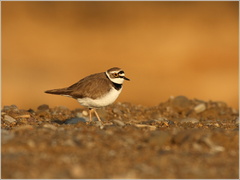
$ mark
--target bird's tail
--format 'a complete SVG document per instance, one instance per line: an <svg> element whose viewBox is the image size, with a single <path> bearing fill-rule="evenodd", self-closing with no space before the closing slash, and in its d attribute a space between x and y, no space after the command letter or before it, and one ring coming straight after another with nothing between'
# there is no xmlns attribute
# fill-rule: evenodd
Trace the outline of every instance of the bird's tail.
<svg viewBox="0 0 240 180"><path fill-rule="evenodd" d="M61 88L63 89L58 89L46 90L45 93L59 95L69 95L71 92L72 91L65 88Z"/></svg>

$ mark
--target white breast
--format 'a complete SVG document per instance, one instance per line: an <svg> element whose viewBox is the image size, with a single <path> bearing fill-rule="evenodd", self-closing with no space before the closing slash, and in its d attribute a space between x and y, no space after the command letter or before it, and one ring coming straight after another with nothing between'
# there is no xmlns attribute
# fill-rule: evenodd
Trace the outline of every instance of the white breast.
<svg viewBox="0 0 240 180"><path fill-rule="evenodd" d="M94 99L88 98L81 98L81 99L79 98L77 99L79 103L83 106L89 107L92 108L98 108L106 106L112 104L117 98L121 92L122 88L119 90L114 89L116 88L112 88L106 95L101 97L101 98Z"/></svg>

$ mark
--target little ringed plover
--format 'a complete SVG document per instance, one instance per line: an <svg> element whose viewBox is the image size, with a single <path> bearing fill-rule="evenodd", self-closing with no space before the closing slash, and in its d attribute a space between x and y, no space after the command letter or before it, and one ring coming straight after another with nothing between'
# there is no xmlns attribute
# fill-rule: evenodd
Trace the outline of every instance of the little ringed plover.
<svg viewBox="0 0 240 180"><path fill-rule="evenodd" d="M126 77L125 76L124 72L121 68L115 67L109 69L105 72L98 73L90 75L82 79L76 83L70 86L65 88L55 89L45 91L45 93L53 94L57 95L61 95L73 98L77 100L81 105L89 108L89 119L91 122L92 118L91 114L93 110L98 120L101 121L101 120L95 109L95 108L99 108L107 106L113 103L117 98L121 92L122 91L122 87L124 80L131 80Z"/></svg>

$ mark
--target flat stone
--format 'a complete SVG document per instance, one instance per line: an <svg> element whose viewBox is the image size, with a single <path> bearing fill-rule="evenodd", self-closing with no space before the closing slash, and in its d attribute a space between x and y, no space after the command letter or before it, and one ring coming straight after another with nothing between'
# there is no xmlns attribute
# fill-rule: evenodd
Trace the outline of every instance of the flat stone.
<svg viewBox="0 0 240 180"><path fill-rule="evenodd" d="M28 118L32 117L28 114L25 114L16 116L18 118Z"/></svg>
<svg viewBox="0 0 240 180"><path fill-rule="evenodd" d="M4 121L5 121L9 123L13 123L17 122L16 119L15 119L12 117L8 115L4 115Z"/></svg>
<svg viewBox="0 0 240 180"><path fill-rule="evenodd" d="M58 129L57 128L57 127L51 124L44 124L43 127L46 128L54 130Z"/></svg>
<svg viewBox="0 0 240 180"><path fill-rule="evenodd" d="M134 126L138 127L139 128L150 128L148 129L152 131L156 130L157 127L155 126L142 124L135 124Z"/></svg>
<svg viewBox="0 0 240 180"><path fill-rule="evenodd" d="M200 121L198 119L194 118L185 118L179 121L183 123L189 123L187 122L193 123L197 123Z"/></svg>
<svg viewBox="0 0 240 180"><path fill-rule="evenodd" d="M113 124L120 126L125 126L125 123L119 120L113 120Z"/></svg>

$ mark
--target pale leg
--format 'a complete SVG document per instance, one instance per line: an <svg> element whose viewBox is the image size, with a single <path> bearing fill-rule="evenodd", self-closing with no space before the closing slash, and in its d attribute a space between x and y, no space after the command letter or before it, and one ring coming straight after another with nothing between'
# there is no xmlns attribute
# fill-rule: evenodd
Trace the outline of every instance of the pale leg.
<svg viewBox="0 0 240 180"><path fill-rule="evenodd" d="M98 121L102 121L101 120L95 109L93 109L98 120Z"/></svg>

